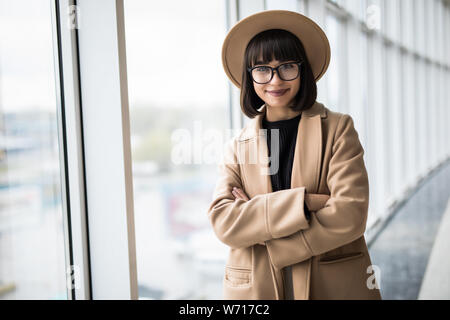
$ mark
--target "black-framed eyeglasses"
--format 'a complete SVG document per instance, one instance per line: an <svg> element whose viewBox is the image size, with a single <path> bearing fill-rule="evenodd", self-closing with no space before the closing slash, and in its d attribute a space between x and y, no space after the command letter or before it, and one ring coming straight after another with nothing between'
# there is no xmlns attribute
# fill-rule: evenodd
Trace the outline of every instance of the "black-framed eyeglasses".
<svg viewBox="0 0 450 320"><path fill-rule="evenodd" d="M279 78L284 81L290 81L294 80L299 76L300 72L300 65L304 62L302 61L300 62L290 62L281 64L275 68L268 66L258 66L247 68L247 69L250 74L253 81L259 84L264 84L269 83L272 79L274 75L274 71L277 71Z"/></svg>

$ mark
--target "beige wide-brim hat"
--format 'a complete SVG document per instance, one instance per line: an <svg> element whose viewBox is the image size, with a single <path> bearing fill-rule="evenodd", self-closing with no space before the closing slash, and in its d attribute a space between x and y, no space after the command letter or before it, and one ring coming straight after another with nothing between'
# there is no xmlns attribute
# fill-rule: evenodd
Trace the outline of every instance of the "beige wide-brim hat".
<svg viewBox="0 0 450 320"><path fill-rule="evenodd" d="M251 15L235 24L228 33L224 41L222 48L222 61L225 72L232 82L240 89L241 83L244 60L244 56L247 45L254 36L263 31L271 29L283 29L292 33L298 37L303 45L314 75L316 83L323 76L329 65L331 55L329 41L323 30L313 21L307 17L296 12L283 10L268 10Z"/></svg>

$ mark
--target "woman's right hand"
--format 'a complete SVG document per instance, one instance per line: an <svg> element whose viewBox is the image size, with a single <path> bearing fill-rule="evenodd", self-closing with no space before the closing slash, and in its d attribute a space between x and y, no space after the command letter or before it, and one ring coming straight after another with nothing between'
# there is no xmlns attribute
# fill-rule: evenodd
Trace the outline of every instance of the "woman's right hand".
<svg viewBox="0 0 450 320"><path fill-rule="evenodd" d="M232 193L235 198L236 199L240 199L246 201L250 200L249 199L245 192L242 189L234 187L233 186ZM257 244L259 244L263 246L265 246L265 244L263 241L261 244L261 242Z"/></svg>

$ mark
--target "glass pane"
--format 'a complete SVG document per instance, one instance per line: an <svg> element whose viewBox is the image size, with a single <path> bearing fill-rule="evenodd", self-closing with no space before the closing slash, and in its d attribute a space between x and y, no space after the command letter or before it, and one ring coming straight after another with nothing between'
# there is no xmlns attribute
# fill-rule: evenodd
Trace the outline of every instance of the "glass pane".
<svg viewBox="0 0 450 320"><path fill-rule="evenodd" d="M217 136L224 136L224 130L228 125L228 85L221 61L221 46L226 33L225 12L224 2L207 0L167 2L152 2L145 0L125 1L125 18L132 146L136 235L139 295L141 299L221 299L223 269L229 248L221 243L214 234L207 216L207 212L216 180L217 162L213 158L213 149L223 146L225 138L217 140ZM185 158L179 163L180 148L185 148L181 152Z"/></svg>
<svg viewBox="0 0 450 320"><path fill-rule="evenodd" d="M247 0L243 1L238 1L238 9L239 17L237 17L241 20L248 16L264 10L265 2L264 0Z"/></svg>
<svg viewBox="0 0 450 320"><path fill-rule="evenodd" d="M46 0L36 0L20 1L0 0L0 207L0 299L66 299L65 253L64 226L62 216L61 188L57 122L57 115L50 1Z"/></svg>
<svg viewBox="0 0 450 320"><path fill-rule="evenodd" d="M328 91L327 94L327 104L336 110L341 110L342 107L341 102L342 96L341 96L343 88L340 84L341 70L342 61L343 57L341 52L342 50L343 39L342 32L342 26L338 18L331 14L326 14L326 33L330 43L330 47L332 54L328 70L326 75Z"/></svg>
<svg viewBox="0 0 450 320"><path fill-rule="evenodd" d="M299 5L297 0L266 0L266 10L283 10L298 11L298 7Z"/></svg>
<svg viewBox="0 0 450 320"><path fill-rule="evenodd" d="M365 33L355 24L348 24L347 35L347 61L352 62L348 64L348 87L349 97L349 112L353 118L355 127L357 130L363 147L366 146L367 140L366 111L368 98L367 69L367 38Z"/></svg>
<svg viewBox="0 0 450 320"><path fill-rule="evenodd" d="M366 1L362 0L344 0L343 4L347 11L351 13L354 17L360 20L365 21L365 14L366 6L364 2Z"/></svg>

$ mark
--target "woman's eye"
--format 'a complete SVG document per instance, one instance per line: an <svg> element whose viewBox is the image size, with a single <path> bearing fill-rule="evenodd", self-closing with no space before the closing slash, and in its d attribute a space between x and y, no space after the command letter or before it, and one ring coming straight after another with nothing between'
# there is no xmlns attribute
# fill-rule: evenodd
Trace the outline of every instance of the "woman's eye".
<svg viewBox="0 0 450 320"><path fill-rule="evenodd" d="M282 68L286 69L290 69L294 68L294 64L286 64L282 66L284 67Z"/></svg>
<svg viewBox="0 0 450 320"><path fill-rule="evenodd" d="M256 70L258 72L267 72L268 70L268 68L266 67L257 67Z"/></svg>

